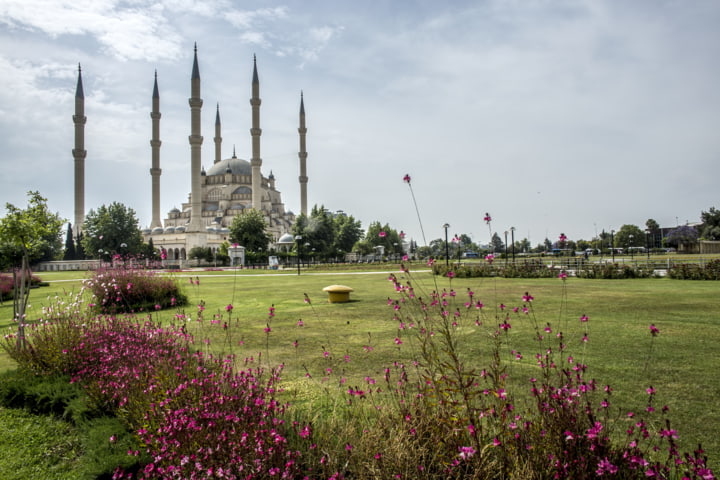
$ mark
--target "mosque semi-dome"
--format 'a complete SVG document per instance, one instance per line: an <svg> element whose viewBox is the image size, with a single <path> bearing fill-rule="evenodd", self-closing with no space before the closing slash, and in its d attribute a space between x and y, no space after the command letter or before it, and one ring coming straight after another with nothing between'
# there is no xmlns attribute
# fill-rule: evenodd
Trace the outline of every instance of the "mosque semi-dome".
<svg viewBox="0 0 720 480"><path fill-rule="evenodd" d="M220 161L214 164L207 170L206 175L208 176L219 175L223 175L228 172L228 168L233 175L252 175L251 165L249 161L235 157L234 157Z"/></svg>

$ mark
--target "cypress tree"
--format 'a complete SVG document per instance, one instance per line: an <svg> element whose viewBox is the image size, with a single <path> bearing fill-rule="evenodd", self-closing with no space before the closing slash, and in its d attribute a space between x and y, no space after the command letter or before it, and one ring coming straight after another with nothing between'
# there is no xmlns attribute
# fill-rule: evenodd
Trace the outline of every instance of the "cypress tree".
<svg viewBox="0 0 720 480"><path fill-rule="evenodd" d="M65 249L64 253L63 260L77 260L77 254L74 241L72 230L72 224L68 223L66 238L65 243Z"/></svg>

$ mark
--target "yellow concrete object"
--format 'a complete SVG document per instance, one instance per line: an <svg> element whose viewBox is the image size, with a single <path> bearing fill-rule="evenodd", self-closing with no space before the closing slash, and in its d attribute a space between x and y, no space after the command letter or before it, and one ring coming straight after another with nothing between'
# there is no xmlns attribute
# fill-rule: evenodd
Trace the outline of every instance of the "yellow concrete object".
<svg viewBox="0 0 720 480"><path fill-rule="evenodd" d="M353 288L347 286L341 285L331 285L324 288L323 287L323 291L328 292L328 303L342 303L350 301L350 294L353 290Z"/></svg>

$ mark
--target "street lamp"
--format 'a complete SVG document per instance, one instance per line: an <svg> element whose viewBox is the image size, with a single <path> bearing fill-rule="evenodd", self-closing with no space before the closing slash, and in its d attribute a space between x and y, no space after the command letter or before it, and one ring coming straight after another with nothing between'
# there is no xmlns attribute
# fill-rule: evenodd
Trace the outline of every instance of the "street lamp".
<svg viewBox="0 0 720 480"><path fill-rule="evenodd" d="M647 255L647 259L649 263L650 257L650 240L649 242L650 231L651 230L647 229L645 231L645 240Z"/></svg>
<svg viewBox="0 0 720 480"><path fill-rule="evenodd" d="M504 251L505 260L505 264L507 264L507 256L508 251L507 242L508 231L505 231L504 234L504 247L505 253Z"/></svg>
<svg viewBox="0 0 720 480"><path fill-rule="evenodd" d="M614 235L615 231L613 230L611 230L611 240L610 244L612 257L612 261L614 264L615 260L615 256L614 241Z"/></svg>
<svg viewBox="0 0 720 480"><path fill-rule="evenodd" d="M297 235L293 238L297 243L297 272L298 276L300 275L300 271L301 247L302 236L301 235Z"/></svg>
<svg viewBox="0 0 720 480"><path fill-rule="evenodd" d="M633 242L634 236L635 235L631 234L629 236L629 245L628 249L630 250L631 256L631 260L635 259L634 258L634 246Z"/></svg>
<svg viewBox="0 0 720 480"><path fill-rule="evenodd" d="M443 226L445 233L445 244L446 256L446 267L450 268L449 267L449 255L448 234L448 228L450 228L450 225L446 222Z"/></svg>
<svg viewBox="0 0 720 480"><path fill-rule="evenodd" d="M512 251L512 259L513 265L515 262L515 249L514 234L515 228L514 226L510 228L511 233Z"/></svg>

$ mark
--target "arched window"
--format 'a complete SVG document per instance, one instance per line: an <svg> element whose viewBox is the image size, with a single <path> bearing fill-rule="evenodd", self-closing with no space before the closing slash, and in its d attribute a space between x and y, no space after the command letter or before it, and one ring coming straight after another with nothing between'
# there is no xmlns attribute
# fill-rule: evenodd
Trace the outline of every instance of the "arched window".
<svg viewBox="0 0 720 480"><path fill-rule="evenodd" d="M208 201L218 201L222 199L222 190L218 188L214 188L208 192Z"/></svg>

